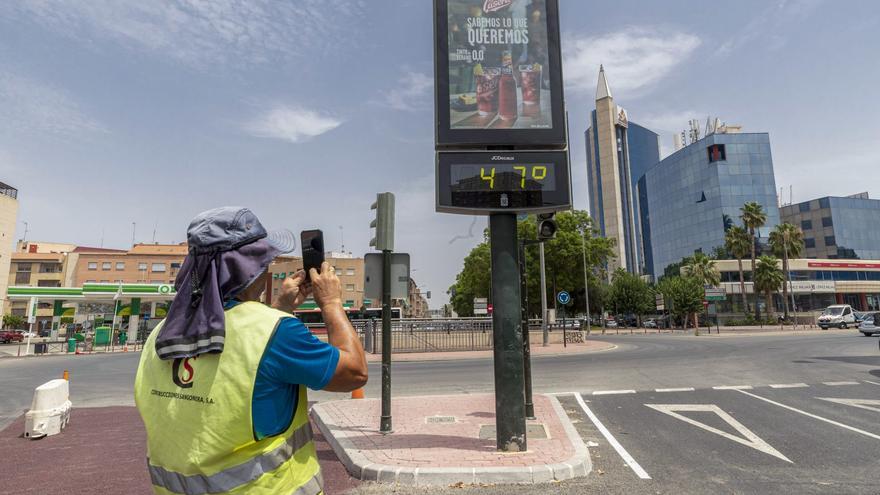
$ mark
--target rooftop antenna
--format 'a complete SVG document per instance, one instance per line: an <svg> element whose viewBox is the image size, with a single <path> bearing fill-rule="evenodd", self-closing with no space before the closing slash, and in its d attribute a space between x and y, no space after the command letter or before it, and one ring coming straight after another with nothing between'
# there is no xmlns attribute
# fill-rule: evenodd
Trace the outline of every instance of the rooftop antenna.
<svg viewBox="0 0 880 495"><path fill-rule="evenodd" d="M790 185L790 200L789 204L793 204L793 185Z"/></svg>
<svg viewBox="0 0 880 495"><path fill-rule="evenodd" d="M102 226L102 229L100 241L100 247L103 248L104 244L105 227L104 229Z"/></svg>
<svg viewBox="0 0 880 495"><path fill-rule="evenodd" d="M156 244L156 239L157 225L158 221L156 220L155 219L154 226L152 240L153 244Z"/></svg>
<svg viewBox="0 0 880 495"><path fill-rule="evenodd" d="M27 221L24 221L25 230L24 231L22 242L26 242L28 231L29 233L29 225Z"/></svg>
<svg viewBox="0 0 880 495"><path fill-rule="evenodd" d="M136 222L132 222L132 247L134 247L135 241L136 226Z"/></svg>

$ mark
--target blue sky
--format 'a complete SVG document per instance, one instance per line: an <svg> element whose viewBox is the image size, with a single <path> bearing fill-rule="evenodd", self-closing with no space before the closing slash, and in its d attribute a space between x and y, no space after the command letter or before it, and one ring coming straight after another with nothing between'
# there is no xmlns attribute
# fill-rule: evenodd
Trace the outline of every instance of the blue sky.
<svg viewBox="0 0 880 495"><path fill-rule="evenodd" d="M468 250L478 242L486 219L434 213L431 1L423 0L174 1L44 0L0 3L0 180L20 189L19 239L27 220L30 239L98 245L128 247L135 221L137 242L161 241L182 242L189 219L204 209L225 204L249 205L269 227L323 228L329 248L339 249L343 230L346 249L362 256L369 238L370 205L376 192L389 190L397 194L397 251L411 253L416 282L436 294L431 306L438 306ZM604 64L615 98L633 120L661 133L664 152L671 150L673 132L685 128L688 119L711 116L771 135L778 187L793 187L795 201L867 191L880 198L879 46L880 4L873 1L744 1L719 5L703 2L596 2L560 0L576 207L587 207L583 134L593 99L599 62Z"/></svg>

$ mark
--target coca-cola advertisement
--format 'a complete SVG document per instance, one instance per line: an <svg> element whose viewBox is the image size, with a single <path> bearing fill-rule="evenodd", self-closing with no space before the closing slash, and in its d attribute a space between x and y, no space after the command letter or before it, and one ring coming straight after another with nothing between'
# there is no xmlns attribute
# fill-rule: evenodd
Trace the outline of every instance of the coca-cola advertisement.
<svg viewBox="0 0 880 495"><path fill-rule="evenodd" d="M552 88L548 39L547 0L446 0L448 47L449 128L454 130L475 129L553 129Z"/></svg>

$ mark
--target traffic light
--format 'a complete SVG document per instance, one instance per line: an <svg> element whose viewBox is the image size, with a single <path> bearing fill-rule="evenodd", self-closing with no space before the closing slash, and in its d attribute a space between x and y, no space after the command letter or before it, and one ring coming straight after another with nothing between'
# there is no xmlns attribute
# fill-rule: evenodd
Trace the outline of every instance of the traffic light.
<svg viewBox="0 0 880 495"><path fill-rule="evenodd" d="M558 227L555 217L555 213L551 213L547 214L537 214L537 237L539 241L555 239Z"/></svg>
<svg viewBox="0 0 880 495"><path fill-rule="evenodd" d="M371 209L376 210L376 218L371 222L370 227L375 229L375 236L370 240L370 245L381 251L393 251L394 247L394 228L395 206L395 199L392 192L378 193L376 202L372 204Z"/></svg>

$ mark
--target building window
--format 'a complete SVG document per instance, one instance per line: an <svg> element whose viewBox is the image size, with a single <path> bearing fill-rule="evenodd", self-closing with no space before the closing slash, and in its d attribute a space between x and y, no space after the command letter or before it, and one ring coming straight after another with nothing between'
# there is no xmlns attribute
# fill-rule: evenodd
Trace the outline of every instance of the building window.
<svg viewBox="0 0 880 495"><path fill-rule="evenodd" d="M825 245L828 246L834 246L836 245L836 241L835 236L826 236L825 239Z"/></svg>
<svg viewBox="0 0 880 495"><path fill-rule="evenodd" d="M346 300L344 304L345 306L354 307L355 305L355 301L353 300Z"/></svg>
<svg viewBox="0 0 880 495"><path fill-rule="evenodd" d="M820 208L827 209L825 208L830 208L830 198L827 197L819 199L819 204Z"/></svg>
<svg viewBox="0 0 880 495"><path fill-rule="evenodd" d="M86 283L96 283L96 280L86 280Z"/></svg>
<svg viewBox="0 0 880 495"><path fill-rule="evenodd" d="M110 262L103 262L102 265L102 270L106 270L105 271L111 270L112 263Z"/></svg>
<svg viewBox="0 0 880 495"><path fill-rule="evenodd" d="M721 144L715 144L707 148L709 162L712 163L719 161L726 161L726 154L725 145Z"/></svg>
<svg viewBox="0 0 880 495"><path fill-rule="evenodd" d="M351 276L355 275L355 269L353 268L347 268L346 271L346 275Z"/></svg>
<svg viewBox="0 0 880 495"><path fill-rule="evenodd" d="M61 282L56 280L41 280L37 283L38 287L61 287Z"/></svg>
<svg viewBox="0 0 880 495"><path fill-rule="evenodd" d="M117 262L116 265L116 270L124 270L125 268L125 263L123 262Z"/></svg>
<svg viewBox="0 0 880 495"><path fill-rule="evenodd" d="M816 247L816 243L814 238L808 238L804 239L804 244L806 248L814 248Z"/></svg>
<svg viewBox="0 0 880 495"><path fill-rule="evenodd" d="M833 222L832 217L823 217L822 220L822 226L825 227L831 227L833 226Z"/></svg>
<svg viewBox="0 0 880 495"><path fill-rule="evenodd" d="M147 269L147 263L143 262L139 262L141 263L138 263L138 270L141 271L146 271Z"/></svg>
<svg viewBox="0 0 880 495"><path fill-rule="evenodd" d="M810 203L808 202L803 203L799 204L799 211L802 212L809 212L810 210Z"/></svg>
<svg viewBox="0 0 880 495"><path fill-rule="evenodd" d="M801 223L801 229L805 231L807 230L811 230L812 228L812 221L810 220L803 220Z"/></svg>
<svg viewBox="0 0 880 495"><path fill-rule="evenodd" d="M97 270L97 262L89 262L88 265L88 270L92 271Z"/></svg>
<svg viewBox="0 0 880 495"><path fill-rule="evenodd" d="M15 276L15 285L29 285L31 278L31 271L23 271L21 272L17 272Z"/></svg>
<svg viewBox="0 0 880 495"><path fill-rule="evenodd" d="M40 273L58 273L62 270L60 264L56 263L40 263Z"/></svg>
<svg viewBox="0 0 880 495"><path fill-rule="evenodd" d="M346 284L346 288L345 290L349 292L352 292L356 290L354 284Z"/></svg>
<svg viewBox="0 0 880 495"><path fill-rule="evenodd" d="M152 263L151 267L151 271L154 272L165 272L166 270L166 265L163 263Z"/></svg>
<svg viewBox="0 0 880 495"><path fill-rule="evenodd" d="M173 270L180 269L181 265L181 263L177 262L172 262L174 263L170 263L170 268Z"/></svg>

